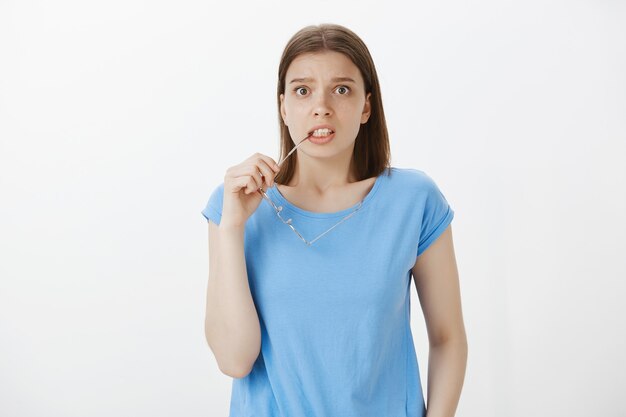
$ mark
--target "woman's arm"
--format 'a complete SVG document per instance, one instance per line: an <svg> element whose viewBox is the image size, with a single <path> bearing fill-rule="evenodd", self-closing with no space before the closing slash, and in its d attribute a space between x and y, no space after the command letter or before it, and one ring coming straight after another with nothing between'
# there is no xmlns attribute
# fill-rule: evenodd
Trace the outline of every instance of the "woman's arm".
<svg viewBox="0 0 626 417"><path fill-rule="evenodd" d="M454 417L458 404L465 375L468 348L462 313L458 273L453 245L451 225L418 257L412 271L418 295L425 319L430 345L428 370L427 417Z"/></svg>
<svg viewBox="0 0 626 417"><path fill-rule="evenodd" d="M209 279L207 289L205 327L205 336L222 372L234 378L242 378L249 374L260 352L261 340L261 333L259 320L249 286L244 253L244 227L231 227L223 223L219 226L209 221Z"/></svg>

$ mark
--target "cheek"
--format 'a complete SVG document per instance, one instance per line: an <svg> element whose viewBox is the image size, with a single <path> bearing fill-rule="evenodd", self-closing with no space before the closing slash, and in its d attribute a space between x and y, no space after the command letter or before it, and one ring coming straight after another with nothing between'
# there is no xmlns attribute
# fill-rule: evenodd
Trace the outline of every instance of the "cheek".
<svg viewBox="0 0 626 417"><path fill-rule="evenodd" d="M285 105L285 110L288 120L296 121L297 120L308 114L309 110L304 105L296 103L289 103Z"/></svg>
<svg viewBox="0 0 626 417"><path fill-rule="evenodd" d="M361 100L352 98L352 99L337 101L335 106L337 110L341 109L342 112L347 114L350 113L360 114L365 104L364 100Z"/></svg>
<svg viewBox="0 0 626 417"><path fill-rule="evenodd" d="M363 108L364 110L364 102L354 103L345 103L344 104L339 111L345 116L346 122L353 123L356 127L358 129L361 123Z"/></svg>

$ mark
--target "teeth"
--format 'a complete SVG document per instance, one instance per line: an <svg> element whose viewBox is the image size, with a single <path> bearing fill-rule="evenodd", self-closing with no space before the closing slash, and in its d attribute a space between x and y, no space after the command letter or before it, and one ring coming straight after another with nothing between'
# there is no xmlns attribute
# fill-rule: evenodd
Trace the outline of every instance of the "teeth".
<svg viewBox="0 0 626 417"><path fill-rule="evenodd" d="M313 132L313 136L320 137L322 137L330 135L332 132L332 130L325 128L321 129L318 129Z"/></svg>

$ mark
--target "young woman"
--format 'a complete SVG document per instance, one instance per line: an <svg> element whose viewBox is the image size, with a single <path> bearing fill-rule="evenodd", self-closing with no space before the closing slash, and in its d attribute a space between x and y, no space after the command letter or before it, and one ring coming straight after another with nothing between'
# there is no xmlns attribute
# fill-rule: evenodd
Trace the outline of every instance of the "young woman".
<svg viewBox="0 0 626 417"><path fill-rule="evenodd" d="M325 24L301 28L286 45L278 71L278 102L281 137L280 161L258 152L226 171L223 182L214 189L202 214L209 220L209 269L205 329L206 339L222 372L233 377L230 416L283 417L453 417L457 408L466 368L467 347L451 228L454 213L434 181L421 170L391 167L388 136L376 70L367 47L355 33L339 25ZM428 365L428 408L425 404L410 324L410 290L412 275L426 321L430 350Z"/></svg>

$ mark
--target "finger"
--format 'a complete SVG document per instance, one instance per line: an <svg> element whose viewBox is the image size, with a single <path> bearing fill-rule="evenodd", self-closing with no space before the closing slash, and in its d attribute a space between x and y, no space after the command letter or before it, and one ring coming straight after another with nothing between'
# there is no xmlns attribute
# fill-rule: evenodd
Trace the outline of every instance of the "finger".
<svg viewBox="0 0 626 417"><path fill-rule="evenodd" d="M247 191L248 183L250 179L251 178L247 177L241 176L242 177L237 177L232 180L233 182L233 192L237 193L241 191Z"/></svg>
<svg viewBox="0 0 626 417"><path fill-rule="evenodd" d="M248 176L248 179L246 183L245 194L250 194L255 193L258 189L259 188L256 181L253 176Z"/></svg>
<svg viewBox="0 0 626 417"><path fill-rule="evenodd" d="M280 169L278 165L275 160L270 157L263 154L258 153L254 155L260 160L264 161L271 170L277 173Z"/></svg>
<svg viewBox="0 0 626 417"><path fill-rule="evenodd" d="M243 190L245 194L250 194L258 189L258 184L263 182L259 174L255 167L248 167L243 171L244 167L236 167L229 173L234 183L237 184L235 191Z"/></svg>
<svg viewBox="0 0 626 417"><path fill-rule="evenodd" d="M273 186L274 182L274 178L280 169L272 158L269 157L260 153L255 153L242 163L233 167L228 170L229 175L234 178L245 176L252 177L256 184L255 190L262 188L265 184L269 187ZM254 188L251 186L246 186L249 188Z"/></svg>
<svg viewBox="0 0 626 417"><path fill-rule="evenodd" d="M258 166L256 164L251 166L247 169L248 175L249 175L253 178L256 184L256 188L255 190L263 186L263 179L262 174L259 170Z"/></svg>
<svg viewBox="0 0 626 417"><path fill-rule="evenodd" d="M253 164L238 167L233 171L233 175L236 179L241 177L246 178L247 187L253 189L257 189L263 184L263 180L258 170L257 166Z"/></svg>
<svg viewBox="0 0 626 417"><path fill-rule="evenodd" d="M268 164L265 160L260 160L257 166L261 174L264 178L264 182L268 187L272 187L274 182L274 178L276 174L276 173Z"/></svg>

